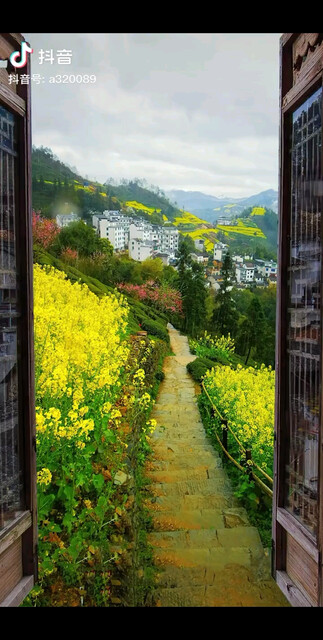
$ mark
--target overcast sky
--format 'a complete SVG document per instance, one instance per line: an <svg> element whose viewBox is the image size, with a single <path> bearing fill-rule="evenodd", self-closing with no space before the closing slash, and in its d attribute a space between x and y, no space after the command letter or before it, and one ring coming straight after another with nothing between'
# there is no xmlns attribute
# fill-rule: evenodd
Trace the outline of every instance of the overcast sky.
<svg viewBox="0 0 323 640"><path fill-rule="evenodd" d="M39 84L32 80L33 145L49 147L62 160L76 167L82 175L103 182L108 178L143 178L165 190L170 189L198 190L211 195L248 196L270 188L277 189L278 175L278 138L279 34L147 34L52 34L24 33L34 50L32 57L32 74L40 74L44 81ZM81 83L49 84L49 76L96 74L96 83ZM72 50L72 64L58 64L57 53L61 49ZM40 49L53 50L54 62L39 62Z"/></svg>

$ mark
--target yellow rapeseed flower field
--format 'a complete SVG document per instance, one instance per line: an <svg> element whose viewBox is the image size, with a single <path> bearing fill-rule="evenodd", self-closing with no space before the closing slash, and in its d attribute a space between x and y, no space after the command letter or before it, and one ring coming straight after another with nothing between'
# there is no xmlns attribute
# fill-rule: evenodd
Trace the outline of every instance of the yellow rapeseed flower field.
<svg viewBox="0 0 323 640"><path fill-rule="evenodd" d="M228 418L229 424L245 448L250 448L252 452L252 457L267 473L272 473L273 457L274 415L275 391L275 373L271 368L264 365L257 369L252 367L245 368L238 364L236 371L229 366L218 366L207 372L204 378L204 384L210 396L223 416Z"/></svg>
<svg viewBox="0 0 323 640"><path fill-rule="evenodd" d="M53 268L45 268L34 265L34 297L35 343L37 397L42 398L46 396L59 397L69 393L68 389L84 393L85 387L88 392L111 387L117 382L121 366L126 360L128 353L128 344L121 339L125 330L128 312L125 299L118 299L113 295L99 298L84 285L70 282L64 273Z"/></svg>

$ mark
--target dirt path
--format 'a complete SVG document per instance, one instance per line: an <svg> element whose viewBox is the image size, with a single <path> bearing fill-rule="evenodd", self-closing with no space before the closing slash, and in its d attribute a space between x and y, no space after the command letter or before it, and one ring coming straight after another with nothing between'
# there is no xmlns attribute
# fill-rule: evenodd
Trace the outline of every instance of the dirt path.
<svg viewBox="0 0 323 640"><path fill-rule="evenodd" d="M265 555L257 529L250 526L246 512L233 496L231 486L219 456L207 438L198 410L194 384L186 369L186 364L195 358L189 351L188 340L173 328L169 328L172 349L175 355L166 358L164 366L165 379L162 383L152 417L157 420L158 425L151 441L154 452L154 458L149 475L153 480L153 499L151 503L155 532L148 535L154 549L155 561L162 569L158 578L158 606L287 606L287 602L270 576L269 559Z"/></svg>

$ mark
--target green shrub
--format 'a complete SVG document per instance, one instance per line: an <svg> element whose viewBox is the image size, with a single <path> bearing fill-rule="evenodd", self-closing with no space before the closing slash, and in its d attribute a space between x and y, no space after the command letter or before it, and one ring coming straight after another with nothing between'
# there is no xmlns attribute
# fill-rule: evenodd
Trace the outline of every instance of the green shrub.
<svg viewBox="0 0 323 640"><path fill-rule="evenodd" d="M198 357L193 361L187 364L187 369L195 381L200 383L203 377L208 370L214 368L214 361L208 358L202 357Z"/></svg>
<svg viewBox="0 0 323 640"><path fill-rule="evenodd" d="M231 339L230 334L226 337L225 336L213 337L205 331L203 335L197 339L189 338L189 344L191 352L199 357L211 359L221 364L228 364L232 362L232 358L234 354L234 341Z"/></svg>
<svg viewBox="0 0 323 640"><path fill-rule="evenodd" d="M147 317L143 316L140 321L141 329L146 330L149 335L155 336L163 340L168 343L169 341L169 336L166 328L159 322L153 320Z"/></svg>

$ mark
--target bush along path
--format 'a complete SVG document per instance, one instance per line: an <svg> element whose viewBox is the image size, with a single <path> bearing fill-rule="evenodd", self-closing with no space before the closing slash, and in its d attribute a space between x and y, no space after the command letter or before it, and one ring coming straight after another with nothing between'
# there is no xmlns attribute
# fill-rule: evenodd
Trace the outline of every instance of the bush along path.
<svg viewBox="0 0 323 640"><path fill-rule="evenodd" d="M147 474L151 481L150 496L146 502L152 516L154 531L148 534L148 539L153 548L154 561L158 568L155 602L157 606L167 607L210 606L288 606L288 604L270 575L269 558L265 554L257 529L249 524L246 511L233 496L232 488L219 456L206 435L197 406L196 388L185 366L196 357L190 353L187 339L169 325L171 345L174 355L166 357L163 370L165 374L152 415L158 424L150 440L153 454L146 466Z"/></svg>

